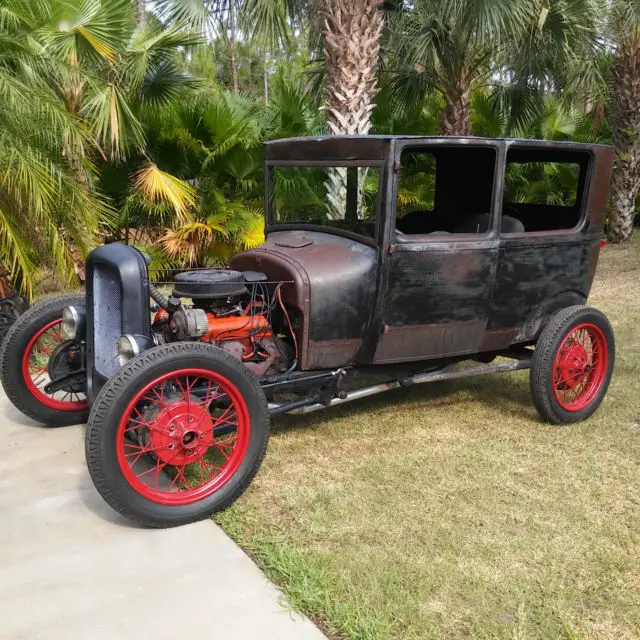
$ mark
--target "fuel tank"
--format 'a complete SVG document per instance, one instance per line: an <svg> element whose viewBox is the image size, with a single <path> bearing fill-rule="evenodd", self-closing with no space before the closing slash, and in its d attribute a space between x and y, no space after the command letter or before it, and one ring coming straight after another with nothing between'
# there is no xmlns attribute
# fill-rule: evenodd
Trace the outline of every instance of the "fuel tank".
<svg viewBox="0 0 640 640"><path fill-rule="evenodd" d="M257 248L241 253L232 259L231 268L239 270L253 270L265 273L270 280L286 281L282 288L283 299L288 308L295 310L295 329L300 351L299 358L300 369L307 370L345 366L359 361L358 355L373 312L377 278L378 249L362 242L341 236L315 231L287 230L269 233L264 244Z"/></svg>

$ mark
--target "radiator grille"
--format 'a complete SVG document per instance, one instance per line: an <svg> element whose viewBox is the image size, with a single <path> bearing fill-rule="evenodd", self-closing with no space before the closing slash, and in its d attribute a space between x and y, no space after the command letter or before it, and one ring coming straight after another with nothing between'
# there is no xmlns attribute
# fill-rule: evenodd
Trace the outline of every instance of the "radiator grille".
<svg viewBox="0 0 640 640"><path fill-rule="evenodd" d="M119 363L117 359L117 340L122 334L122 313L121 286L115 270L96 264L93 277L93 319L94 341L94 367L102 376L109 377L119 369Z"/></svg>

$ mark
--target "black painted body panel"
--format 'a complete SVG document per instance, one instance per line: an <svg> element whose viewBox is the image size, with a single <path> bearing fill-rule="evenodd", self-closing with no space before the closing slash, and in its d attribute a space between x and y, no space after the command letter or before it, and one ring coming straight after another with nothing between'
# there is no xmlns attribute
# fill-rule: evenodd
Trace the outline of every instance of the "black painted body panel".
<svg viewBox="0 0 640 640"><path fill-rule="evenodd" d="M574 303L584 303L588 297L594 273L591 267L593 252L599 248L600 239L579 235L573 238L550 238L545 242L531 244L522 239L503 240L499 255L489 328L493 330L517 327L521 339L533 338L524 328L527 323L531 321L536 309L546 301L570 292L574 294Z"/></svg>
<svg viewBox="0 0 640 640"><path fill-rule="evenodd" d="M479 349L487 324L498 243L494 240L473 240L459 243L439 242L394 245L390 256L382 334L375 353L374 362L381 363L431 358L475 352Z"/></svg>
<svg viewBox="0 0 640 640"><path fill-rule="evenodd" d="M378 240L380 251L377 269L367 270L376 281L372 298L368 280L362 282L363 292L352 305L360 311L351 314L344 298L359 289L354 278L346 288L339 281L340 268L317 271L322 283L322 294L314 294L316 262L301 257L304 249L297 250L296 264L305 262L304 275L308 288L307 297L317 306L332 290L326 279L335 278L336 304L329 304L327 314L310 312L302 330L305 347L313 352L304 364L311 369L320 361L316 345L353 339L353 328L366 326L358 356L353 359L353 348L342 361L335 350L326 365L397 362L496 351L534 340L551 313L561 308L586 301L594 274L602 235L612 157L611 148L598 145L528 140L402 136L331 137L272 141L265 145L265 164L382 163L384 170ZM462 166L458 185L462 191L477 179L481 187L494 176L490 204L485 191L477 212L468 192L457 192L455 173L447 172L454 181L447 194L454 200L437 202L442 214L452 215L464 200L465 212L490 214L489 230L473 238L455 233L437 236L397 234L395 209L398 170L403 149L449 149L454 159L456 147L470 150L469 158L478 157L483 173ZM503 180L507 153L511 153L515 161L527 159L528 149L547 159L561 161L579 156L586 171L578 190L584 195L579 211L580 223L574 230L501 234ZM540 208L532 207L522 209L529 231L535 231ZM271 237L283 232L267 225L266 251L272 251ZM490 148L495 158L495 171L491 172L486 162ZM336 323L333 315L347 309L344 323ZM364 324L367 300L372 299L368 325ZM315 327L318 319L328 326Z"/></svg>

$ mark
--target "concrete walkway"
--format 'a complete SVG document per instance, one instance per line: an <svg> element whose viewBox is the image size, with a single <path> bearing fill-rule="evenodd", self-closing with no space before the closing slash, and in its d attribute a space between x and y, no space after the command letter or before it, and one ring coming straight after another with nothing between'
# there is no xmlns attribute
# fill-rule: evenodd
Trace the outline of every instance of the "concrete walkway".
<svg viewBox="0 0 640 640"><path fill-rule="evenodd" d="M0 391L0 639L5 640L99 640L186 639L205 638L213 640L321 640L325 637L311 622L288 611L279 591L264 577L252 560L210 520L171 530L145 530L134 528L105 504L92 486L84 461L84 426L50 430L38 426L15 410Z"/></svg>

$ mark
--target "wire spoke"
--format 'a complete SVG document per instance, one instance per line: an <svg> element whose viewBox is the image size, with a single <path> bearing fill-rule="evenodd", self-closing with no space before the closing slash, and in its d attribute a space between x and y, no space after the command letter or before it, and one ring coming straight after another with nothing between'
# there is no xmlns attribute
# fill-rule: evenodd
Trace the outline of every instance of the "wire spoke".
<svg viewBox="0 0 640 640"><path fill-rule="evenodd" d="M129 415L124 418L119 431L121 458L127 462L123 470L128 481L142 495L163 504L187 504L213 494L234 474L243 459L248 440L249 422L245 422L246 408L238 391L218 373L187 368L159 377L132 399ZM135 465L146 456L147 460L139 470ZM221 438L216 438L214 430L221 427ZM167 482L160 480L163 472L167 475Z"/></svg>

